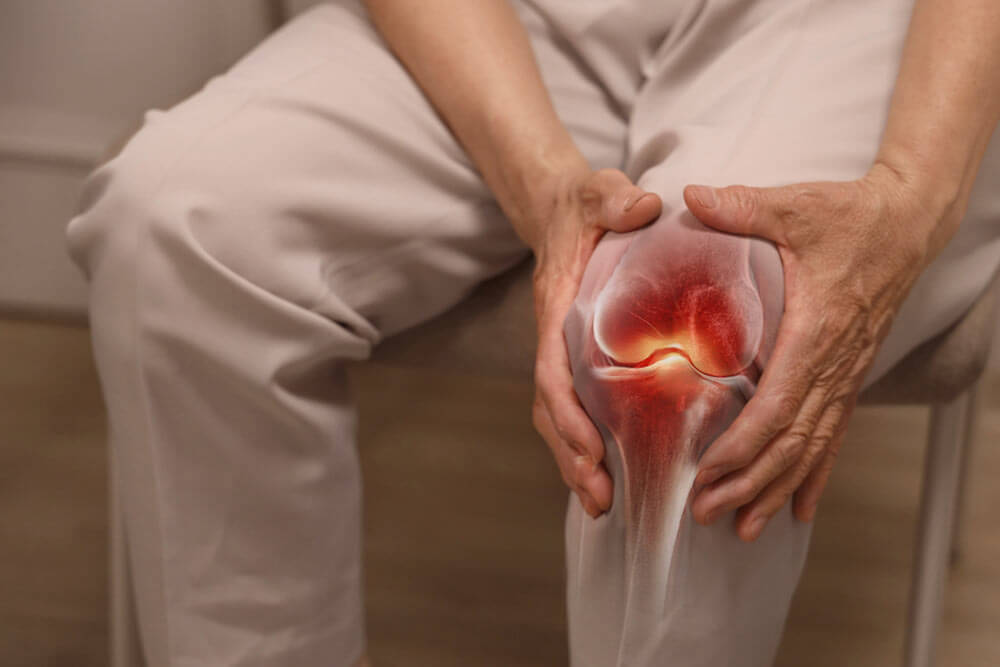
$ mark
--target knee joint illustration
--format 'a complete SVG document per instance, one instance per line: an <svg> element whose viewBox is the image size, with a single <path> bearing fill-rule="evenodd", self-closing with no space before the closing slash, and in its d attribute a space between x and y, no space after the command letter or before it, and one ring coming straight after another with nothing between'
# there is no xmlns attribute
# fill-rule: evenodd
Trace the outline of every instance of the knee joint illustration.
<svg viewBox="0 0 1000 667"><path fill-rule="evenodd" d="M628 244L618 243L618 251L596 251L565 327L573 368L575 387L587 412L613 439L621 459L624 508L627 560L632 568L629 578L643 583L632 604L655 605L656 591L664 589L667 563L663 561L685 505L698 455L735 417L752 392L760 372L762 354L779 319L782 290L779 271L754 271L761 259L781 265L776 254L755 254L753 244L763 242L714 232L689 221L674 218L661 221L636 233Z"/></svg>

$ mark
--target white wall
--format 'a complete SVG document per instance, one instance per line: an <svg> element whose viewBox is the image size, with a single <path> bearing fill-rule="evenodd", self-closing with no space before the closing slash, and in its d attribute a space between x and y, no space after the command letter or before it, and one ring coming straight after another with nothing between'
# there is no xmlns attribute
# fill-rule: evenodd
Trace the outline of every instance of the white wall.
<svg viewBox="0 0 1000 667"><path fill-rule="evenodd" d="M167 107L197 89L208 77L224 69L269 32L275 3L263 0L1 0L0 5L0 310L81 315L85 298L82 282L64 252L63 230L74 211L80 184L114 141L138 124L145 109Z"/></svg>

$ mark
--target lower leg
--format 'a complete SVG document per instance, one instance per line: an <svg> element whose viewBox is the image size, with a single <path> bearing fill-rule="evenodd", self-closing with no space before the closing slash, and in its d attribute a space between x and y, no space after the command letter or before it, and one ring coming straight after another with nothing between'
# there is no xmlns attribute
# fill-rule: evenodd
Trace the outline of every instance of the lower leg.
<svg viewBox="0 0 1000 667"><path fill-rule="evenodd" d="M693 524L688 499L699 454L735 417L752 392L771 349L781 312L782 288L780 259L772 245L709 231L685 212L669 215L628 238L607 238L595 253L566 327L576 387L583 404L604 434L609 471L615 481L614 504L607 515L592 521L573 502L567 526L571 639L575 664L653 665L666 656L688 665L764 665L771 659L804 556L809 530L785 516L761 543L743 545L724 521L709 529Z"/></svg>

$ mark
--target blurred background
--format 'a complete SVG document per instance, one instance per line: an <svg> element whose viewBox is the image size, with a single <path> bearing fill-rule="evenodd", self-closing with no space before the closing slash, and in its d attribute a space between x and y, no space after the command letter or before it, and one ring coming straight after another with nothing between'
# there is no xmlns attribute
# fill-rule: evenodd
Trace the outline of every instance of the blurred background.
<svg viewBox="0 0 1000 667"><path fill-rule="evenodd" d="M104 413L85 326L85 285L65 254L63 229L73 214L82 180L121 138L137 126L145 109L169 107L231 64L270 31L283 13L293 14L309 3L238 0L103 0L85 3L60 0L5 0L0 6L0 665L7 667L107 666L107 487ZM373 365L353 371L362 402L361 449L366 488L366 576L370 647L375 665L565 665L566 659L563 600L562 521L566 496L553 461L530 425L531 386L526 383ZM912 558L928 413L925 407L860 408L818 517L809 562L794 604L778 662L780 666L899 665ZM939 665L1000 665L1000 530L995 511L1000 501L1000 339L977 397L979 406L960 527L960 555L951 572L938 651Z"/></svg>

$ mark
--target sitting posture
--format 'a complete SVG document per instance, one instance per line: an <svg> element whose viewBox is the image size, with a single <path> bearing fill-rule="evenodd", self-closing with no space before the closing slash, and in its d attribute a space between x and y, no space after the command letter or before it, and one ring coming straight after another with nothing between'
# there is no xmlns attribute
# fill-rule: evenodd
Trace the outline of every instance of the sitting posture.
<svg viewBox="0 0 1000 667"><path fill-rule="evenodd" d="M144 655L150 667L345 667L365 661L360 470L356 448L356 412L345 369L383 341L457 305L478 285L533 255L538 344L533 419L572 493L566 522L570 653L573 667L765 667L773 658L806 551L811 523L857 393L918 345L952 324L983 290L1000 261L1000 203L994 190L1000 155L991 139L1000 111L1000 13L994 0L476 0L334 0L303 12L195 94L170 109L153 111L118 156L91 174L68 234L71 252L90 280L90 317L95 355L108 408L113 462Z"/></svg>

